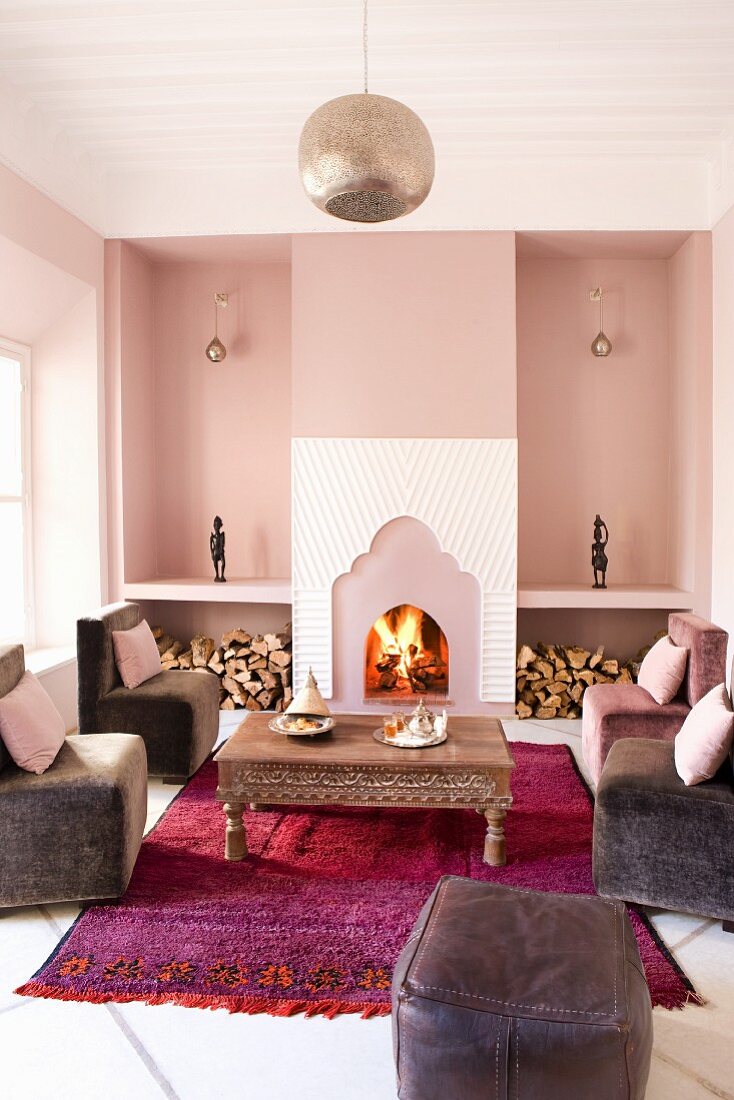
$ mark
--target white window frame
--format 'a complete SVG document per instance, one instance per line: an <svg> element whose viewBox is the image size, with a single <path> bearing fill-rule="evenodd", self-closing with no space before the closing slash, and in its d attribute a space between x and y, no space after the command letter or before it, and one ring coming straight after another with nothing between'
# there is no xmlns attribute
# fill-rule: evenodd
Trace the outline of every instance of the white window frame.
<svg viewBox="0 0 734 1100"><path fill-rule="evenodd" d="M0 337L0 355L20 362L21 392L21 470L22 478L20 495L0 495L0 502L18 502L22 504L24 590L24 607L25 615L23 643L27 651L35 648L35 610L33 564L32 511L31 442L31 350L28 346Z"/></svg>

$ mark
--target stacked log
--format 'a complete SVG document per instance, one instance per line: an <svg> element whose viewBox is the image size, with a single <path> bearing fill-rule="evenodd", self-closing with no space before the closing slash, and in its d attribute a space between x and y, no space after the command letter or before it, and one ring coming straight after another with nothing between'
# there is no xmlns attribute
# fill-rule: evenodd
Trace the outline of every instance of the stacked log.
<svg viewBox="0 0 734 1100"><path fill-rule="evenodd" d="M606 683L635 683L639 664L631 659L623 664L618 659L605 657L603 644L593 652L577 646L550 645L539 643L534 649L526 643L520 647L517 657L516 686L516 712L519 718L576 718L581 715L584 693L591 685Z"/></svg>
<svg viewBox="0 0 734 1100"><path fill-rule="evenodd" d="M292 700L292 642L291 627L288 623L281 632L252 635L241 627L223 634L220 646L211 638L198 633L187 646L165 633L161 627L155 627L153 631L161 658L161 669L180 669L217 676L220 681L220 709L229 710L243 708L253 711L271 710L282 711Z"/></svg>

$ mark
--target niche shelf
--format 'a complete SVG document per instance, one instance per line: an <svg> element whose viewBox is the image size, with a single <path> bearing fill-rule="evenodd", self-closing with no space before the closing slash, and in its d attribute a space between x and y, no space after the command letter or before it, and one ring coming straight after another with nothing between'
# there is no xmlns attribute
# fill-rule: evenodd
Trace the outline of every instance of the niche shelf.
<svg viewBox="0 0 734 1100"><path fill-rule="evenodd" d="M518 608L593 609L690 610L694 603L693 594L669 584L649 585L611 585L606 589L593 589L591 584L577 584L573 583L557 584L518 582Z"/></svg>
<svg viewBox="0 0 734 1100"><path fill-rule="evenodd" d="M155 578L134 582L126 582L123 587L124 598L131 600L174 601L220 603L290 604L292 600L292 586L290 578L244 578L232 577L225 584L215 582L210 578Z"/></svg>

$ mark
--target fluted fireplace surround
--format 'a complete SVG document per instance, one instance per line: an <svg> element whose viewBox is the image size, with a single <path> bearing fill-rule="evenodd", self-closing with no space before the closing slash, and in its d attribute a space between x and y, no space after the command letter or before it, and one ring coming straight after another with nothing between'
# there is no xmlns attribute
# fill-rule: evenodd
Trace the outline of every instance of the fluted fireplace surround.
<svg viewBox="0 0 734 1100"><path fill-rule="evenodd" d="M447 699L460 714L510 710L514 702L517 589L517 444L515 439L351 439L297 438L293 440L293 639L295 684L302 682L310 666L333 709L368 710L365 700L365 644L376 621L392 608L407 604L423 610L444 632L449 649Z"/></svg>

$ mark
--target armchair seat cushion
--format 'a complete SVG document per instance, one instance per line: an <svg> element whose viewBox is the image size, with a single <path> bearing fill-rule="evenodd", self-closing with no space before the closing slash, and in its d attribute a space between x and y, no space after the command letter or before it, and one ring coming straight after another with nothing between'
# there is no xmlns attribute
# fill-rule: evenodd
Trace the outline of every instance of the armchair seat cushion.
<svg viewBox="0 0 734 1100"><path fill-rule="evenodd" d="M122 728L143 738L147 751L149 774L164 776L187 776L192 774L206 758L217 738L219 719L219 682L215 675L167 669L131 690L121 685L114 688L98 702L98 722L100 730L113 731Z"/></svg>
<svg viewBox="0 0 734 1100"><path fill-rule="evenodd" d="M110 734L92 738L73 736L66 739L51 767L40 775L28 773L10 763L0 773L0 818L3 839L0 843L0 906L119 897L126 889L143 837L147 813L147 773L145 748L141 738L124 734Z"/></svg>
<svg viewBox="0 0 734 1100"><path fill-rule="evenodd" d="M734 777L728 760L712 780L687 788L675 769L673 743L640 738L616 742L609 753L597 791L594 821L593 868L595 886L601 895L639 903L686 911L729 920L734 918L734 877L731 872L731 853L734 848Z"/></svg>
<svg viewBox="0 0 734 1100"><path fill-rule="evenodd" d="M623 738L653 738L665 741L673 741L691 708L679 698L661 707L644 688L634 684L600 684L589 688L584 695L582 733L583 754L594 782L598 784L606 758L613 744Z"/></svg>

